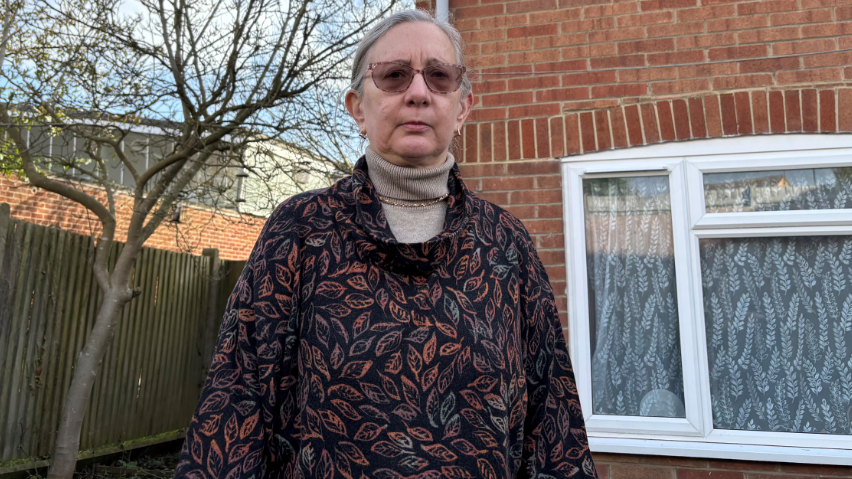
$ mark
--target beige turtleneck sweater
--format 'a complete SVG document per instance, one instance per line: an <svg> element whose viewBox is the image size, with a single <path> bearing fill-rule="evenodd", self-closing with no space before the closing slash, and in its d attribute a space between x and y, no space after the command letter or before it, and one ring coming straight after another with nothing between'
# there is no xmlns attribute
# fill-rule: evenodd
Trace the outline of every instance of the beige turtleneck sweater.
<svg viewBox="0 0 852 479"><path fill-rule="evenodd" d="M378 194L398 200L420 201L438 198L448 193L447 185L449 173L454 163L453 155L449 152L446 162L439 167L422 169L397 166L387 161L368 147L365 152L369 176ZM383 209L391 231L399 243L421 243L433 238L442 231L447 207L446 200L429 206L421 207L403 207L382 203Z"/></svg>

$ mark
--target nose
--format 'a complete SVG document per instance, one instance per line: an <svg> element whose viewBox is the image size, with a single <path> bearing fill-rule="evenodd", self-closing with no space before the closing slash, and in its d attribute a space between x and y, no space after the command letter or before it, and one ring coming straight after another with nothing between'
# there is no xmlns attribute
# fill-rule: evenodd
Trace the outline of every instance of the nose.
<svg viewBox="0 0 852 479"><path fill-rule="evenodd" d="M406 92L406 103L413 104L424 104L429 102L431 93L426 84L424 75L421 73L415 73L411 84Z"/></svg>

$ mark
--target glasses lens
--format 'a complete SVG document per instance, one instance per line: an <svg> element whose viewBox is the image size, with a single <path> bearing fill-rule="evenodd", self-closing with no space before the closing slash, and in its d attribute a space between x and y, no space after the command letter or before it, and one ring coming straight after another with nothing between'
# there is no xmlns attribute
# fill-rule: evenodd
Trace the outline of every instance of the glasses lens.
<svg viewBox="0 0 852 479"><path fill-rule="evenodd" d="M399 92L403 91L407 88L411 81L413 71L410 67L403 65L391 63L387 63L374 66L372 72L372 76L376 87L382 90L390 92Z"/></svg>
<svg viewBox="0 0 852 479"><path fill-rule="evenodd" d="M434 91L444 93L452 92L458 89L461 83L463 72L461 68L453 65L443 64L427 67L424 71L424 78L428 86Z"/></svg>

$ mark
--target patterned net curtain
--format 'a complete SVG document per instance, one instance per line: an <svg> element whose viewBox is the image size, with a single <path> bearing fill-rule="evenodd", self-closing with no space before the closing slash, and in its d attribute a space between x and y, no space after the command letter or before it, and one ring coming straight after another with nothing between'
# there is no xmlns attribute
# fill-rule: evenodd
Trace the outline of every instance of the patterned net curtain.
<svg viewBox="0 0 852 479"><path fill-rule="evenodd" d="M699 241L714 427L724 429L834 434L852 434L852 359L847 344L852 342L852 236L800 236L795 237L708 239ZM852 196L852 167L758 172L705 174L705 201L708 212L781 211L847 208Z"/></svg>
<svg viewBox="0 0 852 479"><path fill-rule="evenodd" d="M592 362L593 414L670 417L684 417L682 365L681 360L668 176L583 179Z"/></svg>

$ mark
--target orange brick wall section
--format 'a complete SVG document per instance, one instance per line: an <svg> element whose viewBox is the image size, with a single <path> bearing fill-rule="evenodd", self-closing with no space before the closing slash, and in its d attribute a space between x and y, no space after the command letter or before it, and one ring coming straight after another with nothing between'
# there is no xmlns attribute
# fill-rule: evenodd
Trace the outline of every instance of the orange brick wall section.
<svg viewBox="0 0 852 479"><path fill-rule="evenodd" d="M221 260L246 260L266 219L245 215L240 216L226 213L216 214L210 210L183 206L180 225L165 220L144 246L153 248L185 252L200 255L204 248L218 248ZM0 175L0 201L10 204L12 218L46 226L53 226L82 235L93 235L100 231L100 224L96 217L78 204L56 194L33 187L17 179ZM118 194L116 207L118 220L116 240L124 243L133 202L128 195ZM105 194L100 189L90 188L86 191L106 204Z"/></svg>

